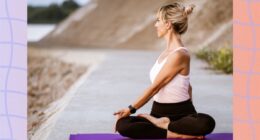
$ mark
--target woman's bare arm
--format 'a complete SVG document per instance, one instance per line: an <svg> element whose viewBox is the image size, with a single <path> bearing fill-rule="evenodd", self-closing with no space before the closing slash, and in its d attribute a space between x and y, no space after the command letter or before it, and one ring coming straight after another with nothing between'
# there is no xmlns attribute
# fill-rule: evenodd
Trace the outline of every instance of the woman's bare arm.
<svg viewBox="0 0 260 140"><path fill-rule="evenodd" d="M164 86L171 80L185 67L185 63L189 61L189 56L186 55L181 52L177 52L175 53L170 55L161 70L158 74L154 81L152 85L148 87L140 97L131 105L135 108L138 109L140 108L145 104Z"/></svg>

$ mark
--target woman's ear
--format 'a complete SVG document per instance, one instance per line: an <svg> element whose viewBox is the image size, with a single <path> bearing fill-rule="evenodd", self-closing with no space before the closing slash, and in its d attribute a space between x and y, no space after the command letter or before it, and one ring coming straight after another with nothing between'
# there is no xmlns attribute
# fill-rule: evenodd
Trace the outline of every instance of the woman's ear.
<svg viewBox="0 0 260 140"><path fill-rule="evenodd" d="M166 21L165 25L166 23L166 29L169 30L173 27L172 26L171 22L167 21Z"/></svg>

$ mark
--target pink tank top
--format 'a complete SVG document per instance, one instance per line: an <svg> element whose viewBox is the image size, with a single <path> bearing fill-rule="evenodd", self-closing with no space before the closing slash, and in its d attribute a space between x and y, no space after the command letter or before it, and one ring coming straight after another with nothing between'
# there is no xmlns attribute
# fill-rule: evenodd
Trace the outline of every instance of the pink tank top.
<svg viewBox="0 0 260 140"><path fill-rule="evenodd" d="M153 100L160 103L175 103L185 101L189 99L190 97L188 92L189 86L189 82L190 78L189 75L182 75L178 73L172 80L163 87L161 88L157 94L153 96ZM168 57L167 56L159 65L158 61L159 57L153 66L150 71L150 79L152 83L153 83L156 77L160 71L166 61ZM178 47L180 48L175 49L172 53L180 49L186 49L188 52L188 49L183 47Z"/></svg>

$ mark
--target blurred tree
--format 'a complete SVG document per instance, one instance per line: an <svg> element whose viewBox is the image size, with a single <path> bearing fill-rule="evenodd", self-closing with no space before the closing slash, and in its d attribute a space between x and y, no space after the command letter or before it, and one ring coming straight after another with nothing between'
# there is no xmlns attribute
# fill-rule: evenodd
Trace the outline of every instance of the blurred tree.
<svg viewBox="0 0 260 140"><path fill-rule="evenodd" d="M73 0L66 0L60 5L59 5L55 3L52 4L47 7L38 7L40 6L34 7L29 5L28 8L28 23L57 23L64 19L68 16L78 8L81 7Z"/></svg>
<svg viewBox="0 0 260 140"><path fill-rule="evenodd" d="M64 13L68 15L74 11L75 9L79 8L79 5L73 0L66 0L62 3L61 8L62 8Z"/></svg>
<svg viewBox="0 0 260 140"><path fill-rule="evenodd" d="M55 4L51 4L46 10L43 16L43 18L48 19L49 19L49 21L53 23L53 22L57 22L62 20L63 19L67 16L63 11L61 7L58 6L60 5Z"/></svg>

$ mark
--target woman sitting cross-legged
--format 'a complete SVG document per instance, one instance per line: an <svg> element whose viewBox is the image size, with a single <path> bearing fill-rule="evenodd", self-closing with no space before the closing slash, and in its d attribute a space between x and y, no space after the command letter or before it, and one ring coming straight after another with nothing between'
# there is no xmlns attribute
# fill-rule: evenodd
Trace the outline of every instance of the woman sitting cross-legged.
<svg viewBox="0 0 260 140"><path fill-rule="evenodd" d="M158 11L155 26L157 30L157 34L159 38L164 37L167 43L166 49L160 55L150 71L150 78L152 83L136 101L127 108L118 111L113 114L117 117L115 128L121 135L132 138L139 139L186 138L192 138L203 139L205 135L211 133L215 127L215 120L210 115L202 113L198 113L194 107L192 101L192 89L190 83L190 57L189 50L185 48L181 40L181 36L187 31L188 25L188 16L192 11L195 5L191 5L185 8L184 6L178 3L173 3L173 4L162 6ZM150 114L140 114L136 116L129 116L134 113L151 99L153 99L152 109Z"/></svg>

